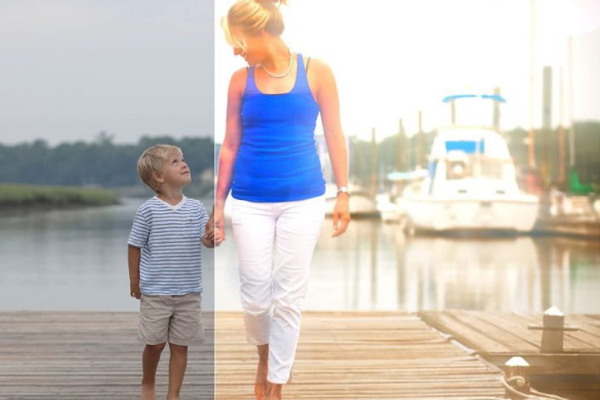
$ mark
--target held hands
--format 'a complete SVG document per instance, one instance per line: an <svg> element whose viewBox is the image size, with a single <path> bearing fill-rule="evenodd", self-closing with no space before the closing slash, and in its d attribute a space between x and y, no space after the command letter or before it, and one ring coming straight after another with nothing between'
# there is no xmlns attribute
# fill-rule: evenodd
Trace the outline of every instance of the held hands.
<svg viewBox="0 0 600 400"><path fill-rule="evenodd" d="M332 238L339 236L346 232L351 219L349 208L349 196L345 193L339 193L334 207L333 216L333 227L334 233L332 234Z"/></svg>
<svg viewBox="0 0 600 400"><path fill-rule="evenodd" d="M204 244L208 247L212 247L219 246L225 239L223 209L218 206L211 214L209 219L205 227L205 235L202 240ZM208 246L205 242L205 238L212 245Z"/></svg>
<svg viewBox="0 0 600 400"><path fill-rule="evenodd" d="M207 223L205 230L205 234L202 239L202 243L207 247L212 248L219 245L224 240L222 232L218 229L211 229Z"/></svg>

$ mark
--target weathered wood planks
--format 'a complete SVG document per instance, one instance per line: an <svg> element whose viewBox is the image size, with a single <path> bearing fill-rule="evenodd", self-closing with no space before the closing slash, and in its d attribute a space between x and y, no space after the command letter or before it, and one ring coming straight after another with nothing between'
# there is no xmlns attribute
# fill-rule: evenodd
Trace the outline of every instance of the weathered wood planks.
<svg viewBox="0 0 600 400"><path fill-rule="evenodd" d="M0 312L0 399L44 399L83 400L100 399L129 400L139 398L141 377L141 357L143 345L137 342L137 313L87 312ZM188 367L182 394L182 399L214 399L214 363L212 314L205 313L208 343L202 346L190 348ZM157 376L157 393L160 399L166 398L169 351L167 347L163 353Z"/></svg>
<svg viewBox="0 0 600 400"><path fill-rule="evenodd" d="M294 369L294 383L284 388L284 399L443 399L494 396L503 398L504 392L499 382L500 373L487 367L475 357L468 355L414 315L395 312L305 312L303 319L303 326ZM246 344L242 315L238 313L218 313L216 322L217 400L253 399L253 386L257 358L255 347Z"/></svg>
<svg viewBox="0 0 600 400"><path fill-rule="evenodd" d="M542 331L528 329L528 325L542 325L542 314L533 315L518 313L497 313L455 310L438 312L422 312L418 315L430 325L454 338L500 368L511 356L522 356L531 365L532 385L536 379L539 387L546 390L558 387L562 395L568 394L580 398L600 398L600 322L598 316L588 315L566 315L565 326L577 326L579 331L564 331L563 353L540 353Z"/></svg>
<svg viewBox="0 0 600 400"><path fill-rule="evenodd" d="M504 397L504 391L499 382L501 374L454 345L414 315L394 312L309 312L305 314L294 374L294 383L285 388L285 399L422 399ZM0 313L0 399L52 399L75 400L108 399L121 400L138 398L141 375L141 351L144 346L136 342L137 313L55 312L24 312L20 313ZM241 313L216 313L217 399L252 400L256 358L255 347L246 344ZM190 349L190 359L181 399L213 399L213 340L206 345ZM158 398L166 398L168 349L164 351L157 379ZM208 338L212 339L212 315L205 314Z"/></svg>

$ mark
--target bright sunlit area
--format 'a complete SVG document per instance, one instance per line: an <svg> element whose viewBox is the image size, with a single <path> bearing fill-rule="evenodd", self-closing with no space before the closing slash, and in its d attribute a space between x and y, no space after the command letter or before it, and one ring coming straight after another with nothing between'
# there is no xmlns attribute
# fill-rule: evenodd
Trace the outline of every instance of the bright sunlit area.
<svg viewBox="0 0 600 400"><path fill-rule="evenodd" d="M520 0L440 0L408 1L385 0L374 2L330 0L290 0L289 5L281 7L286 23L283 38L292 50L323 60L331 66L337 81L341 105L342 122L345 133L365 140L370 138L372 128L376 128L378 140L398 132L398 120L402 117L408 136L418 130L418 112L423 111L423 130L428 131L450 122L450 110L441 102L445 96L464 93L489 94L497 87L507 102L502 108L501 128L530 127L530 65L533 65L533 126L541 125L542 70L545 65L553 67L554 97L557 105L559 100L560 75L564 73L565 85L569 66L568 41L572 36L573 100L573 116L577 119L600 119L600 79L594 71L600 70L600 52L590 50L600 48L600 3L593 0L524 1ZM215 3L215 80L216 142L223 141L227 85L233 71L244 66L244 59L235 56L224 38L220 23L233 1L220 1ZM559 124L559 112L554 111L553 124ZM566 110L563 118L568 122L569 116Z"/></svg>

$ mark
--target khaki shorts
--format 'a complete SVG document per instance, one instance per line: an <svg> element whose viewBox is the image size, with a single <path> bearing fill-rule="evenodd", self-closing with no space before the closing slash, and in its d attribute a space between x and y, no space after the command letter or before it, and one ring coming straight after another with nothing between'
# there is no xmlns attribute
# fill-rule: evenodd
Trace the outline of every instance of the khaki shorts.
<svg viewBox="0 0 600 400"><path fill-rule="evenodd" d="M139 332L138 336L141 342L150 345L154 345L167 342L183 346L202 344L205 340L201 314L201 293L190 293L185 295L142 295L140 303Z"/></svg>

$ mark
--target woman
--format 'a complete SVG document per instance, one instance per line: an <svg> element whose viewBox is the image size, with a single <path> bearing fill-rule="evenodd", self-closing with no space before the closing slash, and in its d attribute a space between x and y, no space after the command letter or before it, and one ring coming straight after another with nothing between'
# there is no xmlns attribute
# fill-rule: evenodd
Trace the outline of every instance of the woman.
<svg viewBox="0 0 600 400"><path fill-rule="evenodd" d="M314 131L317 117L320 111L330 158L339 189L333 217L333 238L345 232L350 220L347 184L348 167L345 141L340 124L338 95L333 74L325 63L292 52L280 37L285 25L279 7L287 1L259 0L239 0L230 9L223 23L226 38L234 53L243 57L250 66L235 72L231 78L228 93L226 133L220 152L214 221L215 227L223 232L225 202L230 190L232 196L231 219L239 260L241 295L248 342L257 346L259 358L255 384L256 399L281 399L282 385L290 381L300 329L301 304L305 294L310 262L324 217L325 185L314 140Z"/></svg>

